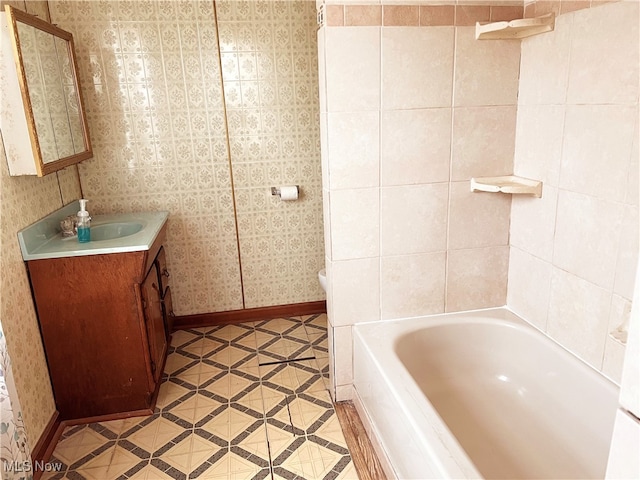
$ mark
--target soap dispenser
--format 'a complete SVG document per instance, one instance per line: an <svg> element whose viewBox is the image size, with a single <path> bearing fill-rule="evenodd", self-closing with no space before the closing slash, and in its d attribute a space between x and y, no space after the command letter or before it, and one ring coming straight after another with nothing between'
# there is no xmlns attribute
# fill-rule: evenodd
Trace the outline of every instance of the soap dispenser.
<svg viewBox="0 0 640 480"><path fill-rule="evenodd" d="M90 224L91 218L88 211L86 211L86 207L87 199L79 199L80 206L80 210L77 214L77 231L78 241L81 243L86 243L90 241Z"/></svg>

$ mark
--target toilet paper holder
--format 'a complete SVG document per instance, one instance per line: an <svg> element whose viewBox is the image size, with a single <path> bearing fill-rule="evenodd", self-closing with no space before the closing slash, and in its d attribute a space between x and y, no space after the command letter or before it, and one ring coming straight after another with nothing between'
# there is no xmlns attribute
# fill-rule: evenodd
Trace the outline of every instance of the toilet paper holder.
<svg viewBox="0 0 640 480"><path fill-rule="evenodd" d="M277 187L273 186L271 188L271 195L281 197L281 187ZM300 190L299 186L300 185L293 185L294 188L295 186L296 192L298 195Z"/></svg>

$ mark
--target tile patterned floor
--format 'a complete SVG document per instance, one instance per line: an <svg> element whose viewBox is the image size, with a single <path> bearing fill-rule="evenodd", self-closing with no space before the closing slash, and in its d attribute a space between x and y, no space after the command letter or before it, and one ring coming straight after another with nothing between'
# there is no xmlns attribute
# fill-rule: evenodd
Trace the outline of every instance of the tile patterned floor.
<svg viewBox="0 0 640 480"><path fill-rule="evenodd" d="M358 479L327 390L328 366L326 315L312 315L225 326L185 330L174 332L154 415L150 416L68 427L62 436L50 461L63 463L63 472L43 476L45 480L66 478L71 480L184 479Z"/></svg>

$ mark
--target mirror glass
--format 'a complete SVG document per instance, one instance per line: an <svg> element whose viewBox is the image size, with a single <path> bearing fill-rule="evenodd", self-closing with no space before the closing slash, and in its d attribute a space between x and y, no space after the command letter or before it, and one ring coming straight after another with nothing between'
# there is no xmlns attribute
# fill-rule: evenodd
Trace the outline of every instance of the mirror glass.
<svg viewBox="0 0 640 480"><path fill-rule="evenodd" d="M19 61L17 65L30 131L34 154L42 164L43 175L91 157L91 150L87 127L82 106L82 99L78 84L72 35L67 32L37 18L15 9L8 10L14 29L14 34Z"/></svg>

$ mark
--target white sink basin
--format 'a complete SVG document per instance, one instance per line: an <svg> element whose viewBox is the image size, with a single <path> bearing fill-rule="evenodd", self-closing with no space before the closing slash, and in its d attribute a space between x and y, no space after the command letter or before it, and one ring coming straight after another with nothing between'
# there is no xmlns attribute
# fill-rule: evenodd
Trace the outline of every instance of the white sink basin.
<svg viewBox="0 0 640 480"><path fill-rule="evenodd" d="M91 227L91 241L102 241L125 237L132 235L140 231L143 227L142 223L136 222L116 222L112 223L102 224Z"/></svg>

